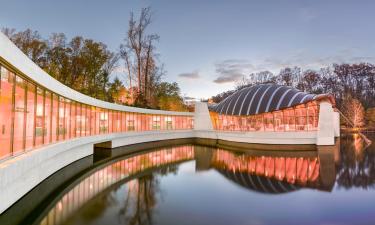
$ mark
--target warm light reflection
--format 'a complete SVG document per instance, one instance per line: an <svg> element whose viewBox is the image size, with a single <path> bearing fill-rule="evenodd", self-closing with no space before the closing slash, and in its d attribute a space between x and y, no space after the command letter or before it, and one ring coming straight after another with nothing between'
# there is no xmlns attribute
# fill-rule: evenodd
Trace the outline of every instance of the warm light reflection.
<svg viewBox="0 0 375 225"><path fill-rule="evenodd" d="M169 148L167 148L135 156L122 160L118 161L98 170L84 178L80 183L70 190L62 197L42 220L40 224L43 225L51 225L60 224L66 220L71 215L88 201L113 184L127 178L132 175L150 169L160 166L171 164L194 159L194 147L191 145L186 145ZM133 192L139 187L133 182L128 183L130 190L135 189Z"/></svg>
<svg viewBox="0 0 375 225"><path fill-rule="evenodd" d="M259 183L259 185L266 185L272 182L278 182L287 183L291 185L278 185L283 189L274 191L280 193L295 190L296 186L315 187L319 184L320 168L320 163L317 156L309 157L303 157L255 156L248 155L222 149L211 148L206 151L202 150L201 146L186 145L166 148L133 156L110 164L100 168L85 177L75 186L68 191L64 196L57 200L54 206L42 220L40 224L60 224L65 221L90 200L114 184L125 179L129 178L126 184L126 199L136 199L140 205L143 200L138 198L149 198L148 203L153 202L150 190L145 188L152 184L152 180L157 181L154 171L158 171L162 174L179 170L174 166L181 162L196 159L196 167L201 162L208 162L209 166L205 163L201 164L200 170L213 168L219 171L227 171L233 174L243 173L260 178L255 182L260 182L265 179L264 183ZM128 208L129 212L122 212L125 214L134 212ZM131 179L133 174L138 179ZM135 210L144 210L142 207ZM149 170L151 173L144 173ZM156 178L150 180L150 177Z"/></svg>
<svg viewBox="0 0 375 225"><path fill-rule="evenodd" d="M285 181L292 184L296 184L304 186L310 183L316 182L319 176L319 169L320 167L318 157L312 157L308 158L302 157L283 157L261 156L238 155L232 152L220 149L214 151L212 161L212 165L216 168L233 171L233 173L240 172L244 172L259 176L275 179L281 181Z"/></svg>

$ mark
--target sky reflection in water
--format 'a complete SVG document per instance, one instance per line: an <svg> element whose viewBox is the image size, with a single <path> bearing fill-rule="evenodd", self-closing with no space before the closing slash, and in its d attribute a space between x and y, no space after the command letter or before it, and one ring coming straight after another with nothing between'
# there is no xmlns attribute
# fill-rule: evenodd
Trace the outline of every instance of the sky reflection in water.
<svg viewBox="0 0 375 225"><path fill-rule="evenodd" d="M222 149L189 145L159 149L132 157L121 159L88 175L74 188L65 194L54 206L40 223L47 224L180 224L375 224L375 193L374 189L375 177L375 145L367 146L359 135L342 136L338 148L320 149L316 152L280 152L252 151L246 154Z"/></svg>

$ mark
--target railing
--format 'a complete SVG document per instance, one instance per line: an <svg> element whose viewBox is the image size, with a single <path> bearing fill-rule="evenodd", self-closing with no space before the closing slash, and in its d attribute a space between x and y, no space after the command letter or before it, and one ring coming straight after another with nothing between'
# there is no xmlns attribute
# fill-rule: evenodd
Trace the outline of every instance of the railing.
<svg viewBox="0 0 375 225"><path fill-rule="evenodd" d="M106 102L92 98L75 91L60 83L51 77L35 64L0 32L0 161L40 146L86 136L124 132L193 129L193 113L185 112L176 112L157 110L153 110L123 106Z"/></svg>

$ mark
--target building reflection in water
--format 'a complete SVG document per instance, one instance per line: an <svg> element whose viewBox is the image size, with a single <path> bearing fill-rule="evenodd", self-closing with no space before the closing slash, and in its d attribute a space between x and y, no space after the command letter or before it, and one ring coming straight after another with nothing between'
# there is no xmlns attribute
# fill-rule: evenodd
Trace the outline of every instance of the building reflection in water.
<svg viewBox="0 0 375 225"><path fill-rule="evenodd" d="M274 194L293 191L305 187L331 191L335 181L334 153L332 149L327 151L294 152L266 151L248 151L244 153L209 147L188 145L160 149L118 160L100 168L83 178L79 183L69 190L52 206L46 215L38 223L44 225L63 224L89 201L112 185L126 183L125 203L119 215L123 223L135 224L152 223L152 209L156 203L155 195L158 191L158 174L162 175L177 171L179 163L195 159L196 165L196 171L215 169L228 179L242 186L255 191ZM98 213L91 214L92 217L100 216L100 208L104 208L109 199L103 199L103 206L97 208ZM334 166L325 166L329 164Z"/></svg>
<svg viewBox="0 0 375 225"><path fill-rule="evenodd" d="M48 213L42 220L40 224L44 225L59 224L63 223L67 218L80 208L87 202L110 186L122 180L141 172L164 165L186 161L194 158L194 148L191 144L190 145L182 146L158 150L124 159L111 164L100 169L86 177L78 184L64 195ZM131 189L130 190L136 191L140 189Z"/></svg>

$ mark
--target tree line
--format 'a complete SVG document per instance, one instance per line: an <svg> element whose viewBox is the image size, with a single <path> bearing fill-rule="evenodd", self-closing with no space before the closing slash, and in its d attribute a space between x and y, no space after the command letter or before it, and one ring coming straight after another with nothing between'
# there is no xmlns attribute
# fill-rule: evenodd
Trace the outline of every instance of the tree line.
<svg viewBox="0 0 375 225"><path fill-rule="evenodd" d="M271 83L281 85L285 85L294 87L302 91L315 94L328 93L332 94L336 100L337 106L356 126L360 126L364 125L364 110L375 106L375 66L370 63L359 63L357 64L337 64L317 70L303 70L299 67L288 67L281 69L279 73L275 74L269 71L263 71L247 75L237 82L234 90L224 92L212 97L212 100L217 103L224 99L236 91L246 87L261 84ZM350 109L356 109L355 112Z"/></svg>
<svg viewBox="0 0 375 225"><path fill-rule="evenodd" d="M151 8L143 8L137 19L131 11L128 28L122 44L120 43L118 52L111 51L104 43L78 36L68 39L64 33L53 33L46 39L41 36L39 32L28 29L21 31L3 27L2 32L10 38L15 45L19 48L33 61L45 71L60 82L82 93L101 100L127 105L156 109L186 111L186 107L180 94L180 89L177 83L171 83L163 81L163 77L166 73L163 64L159 62L155 44L159 39L158 34L148 34L147 29L152 22ZM122 66L125 70L120 73L122 77L112 77L113 72L118 71Z"/></svg>

